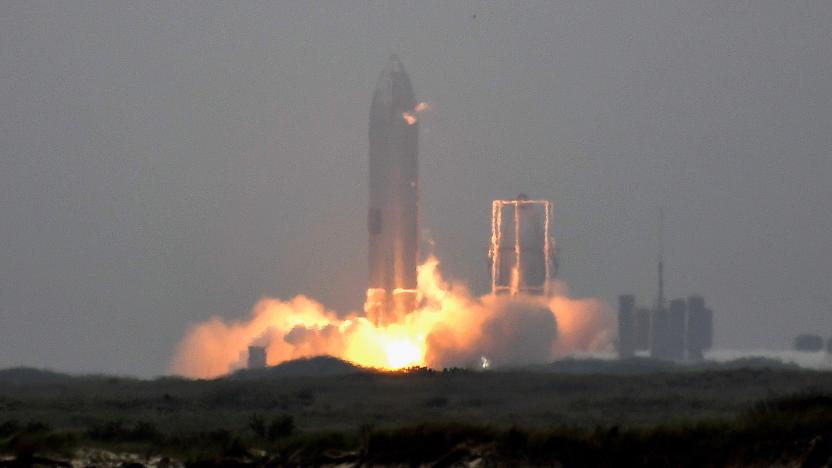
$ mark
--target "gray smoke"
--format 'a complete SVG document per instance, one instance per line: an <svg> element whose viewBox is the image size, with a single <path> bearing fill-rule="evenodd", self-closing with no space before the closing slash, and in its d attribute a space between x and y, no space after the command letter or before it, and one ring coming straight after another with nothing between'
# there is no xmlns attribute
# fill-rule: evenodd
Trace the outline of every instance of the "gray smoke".
<svg viewBox="0 0 832 468"><path fill-rule="evenodd" d="M538 303L507 299L497 299L492 307L485 307L483 311L491 315L481 323L478 331L463 342L455 338L455 332L446 327L434 330L428 338L429 350L428 362L435 367L480 367L484 357L493 367L505 367L548 362L553 358L553 350L558 334L558 328L555 316L548 308Z"/></svg>

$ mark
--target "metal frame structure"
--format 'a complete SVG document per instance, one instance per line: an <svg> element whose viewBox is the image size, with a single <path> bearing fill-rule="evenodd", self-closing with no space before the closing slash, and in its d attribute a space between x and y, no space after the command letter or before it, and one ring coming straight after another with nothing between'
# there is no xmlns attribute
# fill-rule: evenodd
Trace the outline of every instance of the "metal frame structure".
<svg viewBox="0 0 832 468"><path fill-rule="evenodd" d="M553 249L551 234L551 222L553 218L553 203L547 200L538 200L516 199L514 200L493 200L492 205L492 230L491 245L489 252L491 263L492 294L510 293L513 297L521 293L521 288L525 291L536 291L544 295L549 295L549 284L554 272L552 257ZM541 206L544 212L544 249L545 277L542 287L528 287L523 284L522 271L522 249L520 235L520 206ZM514 209L513 223L514 233L514 262L511 281L507 287L500 279L502 256L502 247L503 211L508 206Z"/></svg>

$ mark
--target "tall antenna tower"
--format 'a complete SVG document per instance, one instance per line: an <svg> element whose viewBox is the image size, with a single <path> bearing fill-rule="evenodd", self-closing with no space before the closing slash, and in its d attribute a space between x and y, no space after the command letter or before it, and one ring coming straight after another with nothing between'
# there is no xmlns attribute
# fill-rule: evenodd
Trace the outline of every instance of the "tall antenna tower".
<svg viewBox="0 0 832 468"><path fill-rule="evenodd" d="M665 305L664 283L663 272L663 233L664 215L662 207L658 208L658 287L656 305L656 310L663 310Z"/></svg>

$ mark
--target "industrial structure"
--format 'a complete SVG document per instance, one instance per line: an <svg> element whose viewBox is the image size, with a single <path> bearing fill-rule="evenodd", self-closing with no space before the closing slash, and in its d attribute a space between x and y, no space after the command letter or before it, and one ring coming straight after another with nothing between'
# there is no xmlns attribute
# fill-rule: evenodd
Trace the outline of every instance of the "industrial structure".
<svg viewBox="0 0 832 468"><path fill-rule="evenodd" d="M713 329L713 311L705 306L704 300L700 295L671 300L667 308L654 307L650 309L635 306L635 296L628 294L619 296L617 352L620 358L628 358L645 353L654 358L665 360L702 360L705 351L711 348Z"/></svg>
<svg viewBox="0 0 832 468"><path fill-rule="evenodd" d="M409 78L398 58L394 54L382 72L375 88L370 110L369 129L369 202L368 219L369 241L369 277L365 310L368 317L376 326L396 322L399 317L415 309L417 298L417 272L419 239L418 222L418 123L415 110L417 105Z"/></svg>
<svg viewBox="0 0 832 468"><path fill-rule="evenodd" d="M702 359L704 352L712 347L713 323L713 311L706 307L704 299L700 296L690 296L687 302L687 316L685 337L686 341L687 357L693 360Z"/></svg>
<svg viewBox="0 0 832 468"><path fill-rule="evenodd" d="M794 337L793 350L801 352L818 352L824 349L824 340L820 335L812 334L802 334Z"/></svg>
<svg viewBox="0 0 832 468"><path fill-rule="evenodd" d="M664 289L664 266L662 248L662 217L660 213L659 230L658 281L657 296L652 309L636 306L635 295L627 294L619 296L617 352L620 358L630 358L642 352L648 352L650 357L665 360L701 360L705 351L711 348L713 331L713 312L705 306L705 301L700 295L666 301Z"/></svg>
<svg viewBox="0 0 832 468"><path fill-rule="evenodd" d="M548 295L549 282L557 272L556 247L552 236L553 206L549 200L530 200L528 196L522 194L513 200L494 200L492 204L492 233L489 254L491 265L492 293L500 295L506 294L514 296L519 294L538 295Z"/></svg>

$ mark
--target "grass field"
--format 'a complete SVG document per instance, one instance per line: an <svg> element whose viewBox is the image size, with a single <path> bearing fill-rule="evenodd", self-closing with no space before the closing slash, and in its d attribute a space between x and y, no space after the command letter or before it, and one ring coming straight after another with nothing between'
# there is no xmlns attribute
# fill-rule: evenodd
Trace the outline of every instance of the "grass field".
<svg viewBox="0 0 832 468"><path fill-rule="evenodd" d="M406 373L380 373L335 366L336 371L292 372L273 369L207 381L166 378L147 380L107 377L71 377L19 370L0 372L0 452L18 461L40 456L62 459L77 457L78 449L95 448L139 454L145 462L162 455L187 464L266 463L293 464L350 463L415 464L516 463L531 464L602 465L632 463L660 465L795 464L816 460L832 462L832 373L779 366L705 366L697 368L662 367L649 364L575 364L496 372L414 370Z"/></svg>

